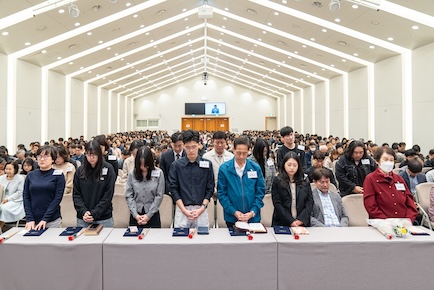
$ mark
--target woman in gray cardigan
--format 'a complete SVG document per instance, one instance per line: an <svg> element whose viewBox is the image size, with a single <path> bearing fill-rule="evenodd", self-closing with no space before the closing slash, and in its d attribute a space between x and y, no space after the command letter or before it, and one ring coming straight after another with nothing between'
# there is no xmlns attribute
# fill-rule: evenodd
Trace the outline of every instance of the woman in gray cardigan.
<svg viewBox="0 0 434 290"><path fill-rule="evenodd" d="M131 214L130 219L130 225L134 226L150 228L160 228L161 224L159 210L162 201L165 188L165 180L163 172L161 169L154 166L154 158L151 150L147 147L144 146L139 148L135 157L135 166L133 171L128 176L126 187L126 199Z"/></svg>

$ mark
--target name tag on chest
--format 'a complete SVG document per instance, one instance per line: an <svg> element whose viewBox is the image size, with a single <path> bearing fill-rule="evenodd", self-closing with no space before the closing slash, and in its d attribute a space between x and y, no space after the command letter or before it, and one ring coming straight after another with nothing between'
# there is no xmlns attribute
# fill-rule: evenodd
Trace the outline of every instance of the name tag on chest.
<svg viewBox="0 0 434 290"><path fill-rule="evenodd" d="M102 167L102 175L107 175L108 172L108 168L104 167L103 169Z"/></svg>
<svg viewBox="0 0 434 290"><path fill-rule="evenodd" d="M62 175L63 171L62 173L62 170L58 169L59 170L54 170L53 175Z"/></svg>
<svg viewBox="0 0 434 290"><path fill-rule="evenodd" d="M268 161L267 159L267 164L269 167L274 165L274 162L273 161L269 159Z"/></svg>
<svg viewBox="0 0 434 290"><path fill-rule="evenodd" d="M108 155L108 160L111 161L116 161L116 156L114 155Z"/></svg>
<svg viewBox="0 0 434 290"><path fill-rule="evenodd" d="M401 191L405 191L405 187L403 183L396 183L395 186L397 190Z"/></svg>
<svg viewBox="0 0 434 290"><path fill-rule="evenodd" d="M200 161L199 166L201 168L209 168L209 162L207 161Z"/></svg>
<svg viewBox="0 0 434 290"><path fill-rule="evenodd" d="M72 167L67 167L66 172L71 172L72 171Z"/></svg>
<svg viewBox="0 0 434 290"><path fill-rule="evenodd" d="M361 163L364 165L370 165L370 160L368 159L361 159Z"/></svg>
<svg viewBox="0 0 434 290"><path fill-rule="evenodd" d="M151 177L160 177L160 171L154 170L151 172Z"/></svg>
<svg viewBox="0 0 434 290"><path fill-rule="evenodd" d="M255 171L247 171L248 178L252 178L251 179L259 177L257 175L257 172Z"/></svg>

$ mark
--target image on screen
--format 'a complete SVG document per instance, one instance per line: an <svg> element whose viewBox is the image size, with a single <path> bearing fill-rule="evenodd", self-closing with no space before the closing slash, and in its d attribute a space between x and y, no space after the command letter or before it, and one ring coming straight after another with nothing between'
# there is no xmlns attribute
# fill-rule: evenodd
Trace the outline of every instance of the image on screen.
<svg viewBox="0 0 434 290"><path fill-rule="evenodd" d="M205 103L205 114L208 115L225 115L226 113L226 104L224 103L218 102L220 103L215 102Z"/></svg>

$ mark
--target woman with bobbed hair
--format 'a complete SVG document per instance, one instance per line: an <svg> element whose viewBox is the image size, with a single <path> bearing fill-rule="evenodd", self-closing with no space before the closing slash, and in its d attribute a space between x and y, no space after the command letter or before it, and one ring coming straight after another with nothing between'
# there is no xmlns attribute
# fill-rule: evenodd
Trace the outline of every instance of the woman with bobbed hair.
<svg viewBox="0 0 434 290"><path fill-rule="evenodd" d="M24 185L23 197L26 216L26 230L36 229L37 230L44 229L48 227L61 227L60 203L62 199L65 188L65 179L61 170L53 170L52 165L57 158L57 149L52 146L46 145L39 148L36 153L39 167L39 169L29 172L26 178Z"/></svg>
<svg viewBox="0 0 434 290"><path fill-rule="evenodd" d="M274 160L270 158L270 151L268 143L262 138L257 138L253 148L252 155L247 158L255 162L260 166L265 182L266 187L265 190L265 194L270 194L273 180L276 175L276 171L275 167Z"/></svg>
<svg viewBox="0 0 434 290"><path fill-rule="evenodd" d="M23 204L23 190L25 177L18 174L19 167L17 163L10 161L5 165L5 170L6 174L0 176L0 183L3 187L3 192L0 192L1 197L2 195L2 200L0 200L0 230L4 223L14 222L22 219L25 215Z"/></svg>
<svg viewBox="0 0 434 290"><path fill-rule="evenodd" d="M161 169L154 166L154 159L153 154L149 148L143 145L137 152L135 158L135 166L133 171L129 173L126 185L126 199L131 214L130 219L130 225L142 227L147 227L160 228L161 226L159 208L163 199L165 188L165 180L163 172Z"/></svg>
<svg viewBox="0 0 434 290"><path fill-rule="evenodd" d="M374 158L378 168L366 177L363 185L364 191L364 201L365 207L371 219L402 218L409 218L413 223L416 218L418 212L412 195L403 179L400 175L393 173L396 156L394 151L390 148L381 147L374 153Z"/></svg>

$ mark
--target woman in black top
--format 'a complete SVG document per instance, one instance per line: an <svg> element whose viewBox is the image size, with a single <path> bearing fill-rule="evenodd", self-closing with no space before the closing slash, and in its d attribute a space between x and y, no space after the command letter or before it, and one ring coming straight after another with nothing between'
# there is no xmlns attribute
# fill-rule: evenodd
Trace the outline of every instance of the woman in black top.
<svg viewBox="0 0 434 290"><path fill-rule="evenodd" d="M274 179L271 192L274 209L272 224L282 226L289 226L293 227L298 226L310 226L310 219L313 208L313 198L311 188L309 183L305 177L300 159L295 152L288 152L283 158L279 170L279 175Z"/></svg>
<svg viewBox="0 0 434 290"><path fill-rule="evenodd" d="M97 223L102 224L106 227L113 227L114 223L112 216L112 200L114 192L114 185L116 177L113 167L104 160L99 143L95 139L86 144L86 154L82 165L77 170L74 177L73 196L74 206L77 212L77 226L85 227L92 223Z"/></svg>

